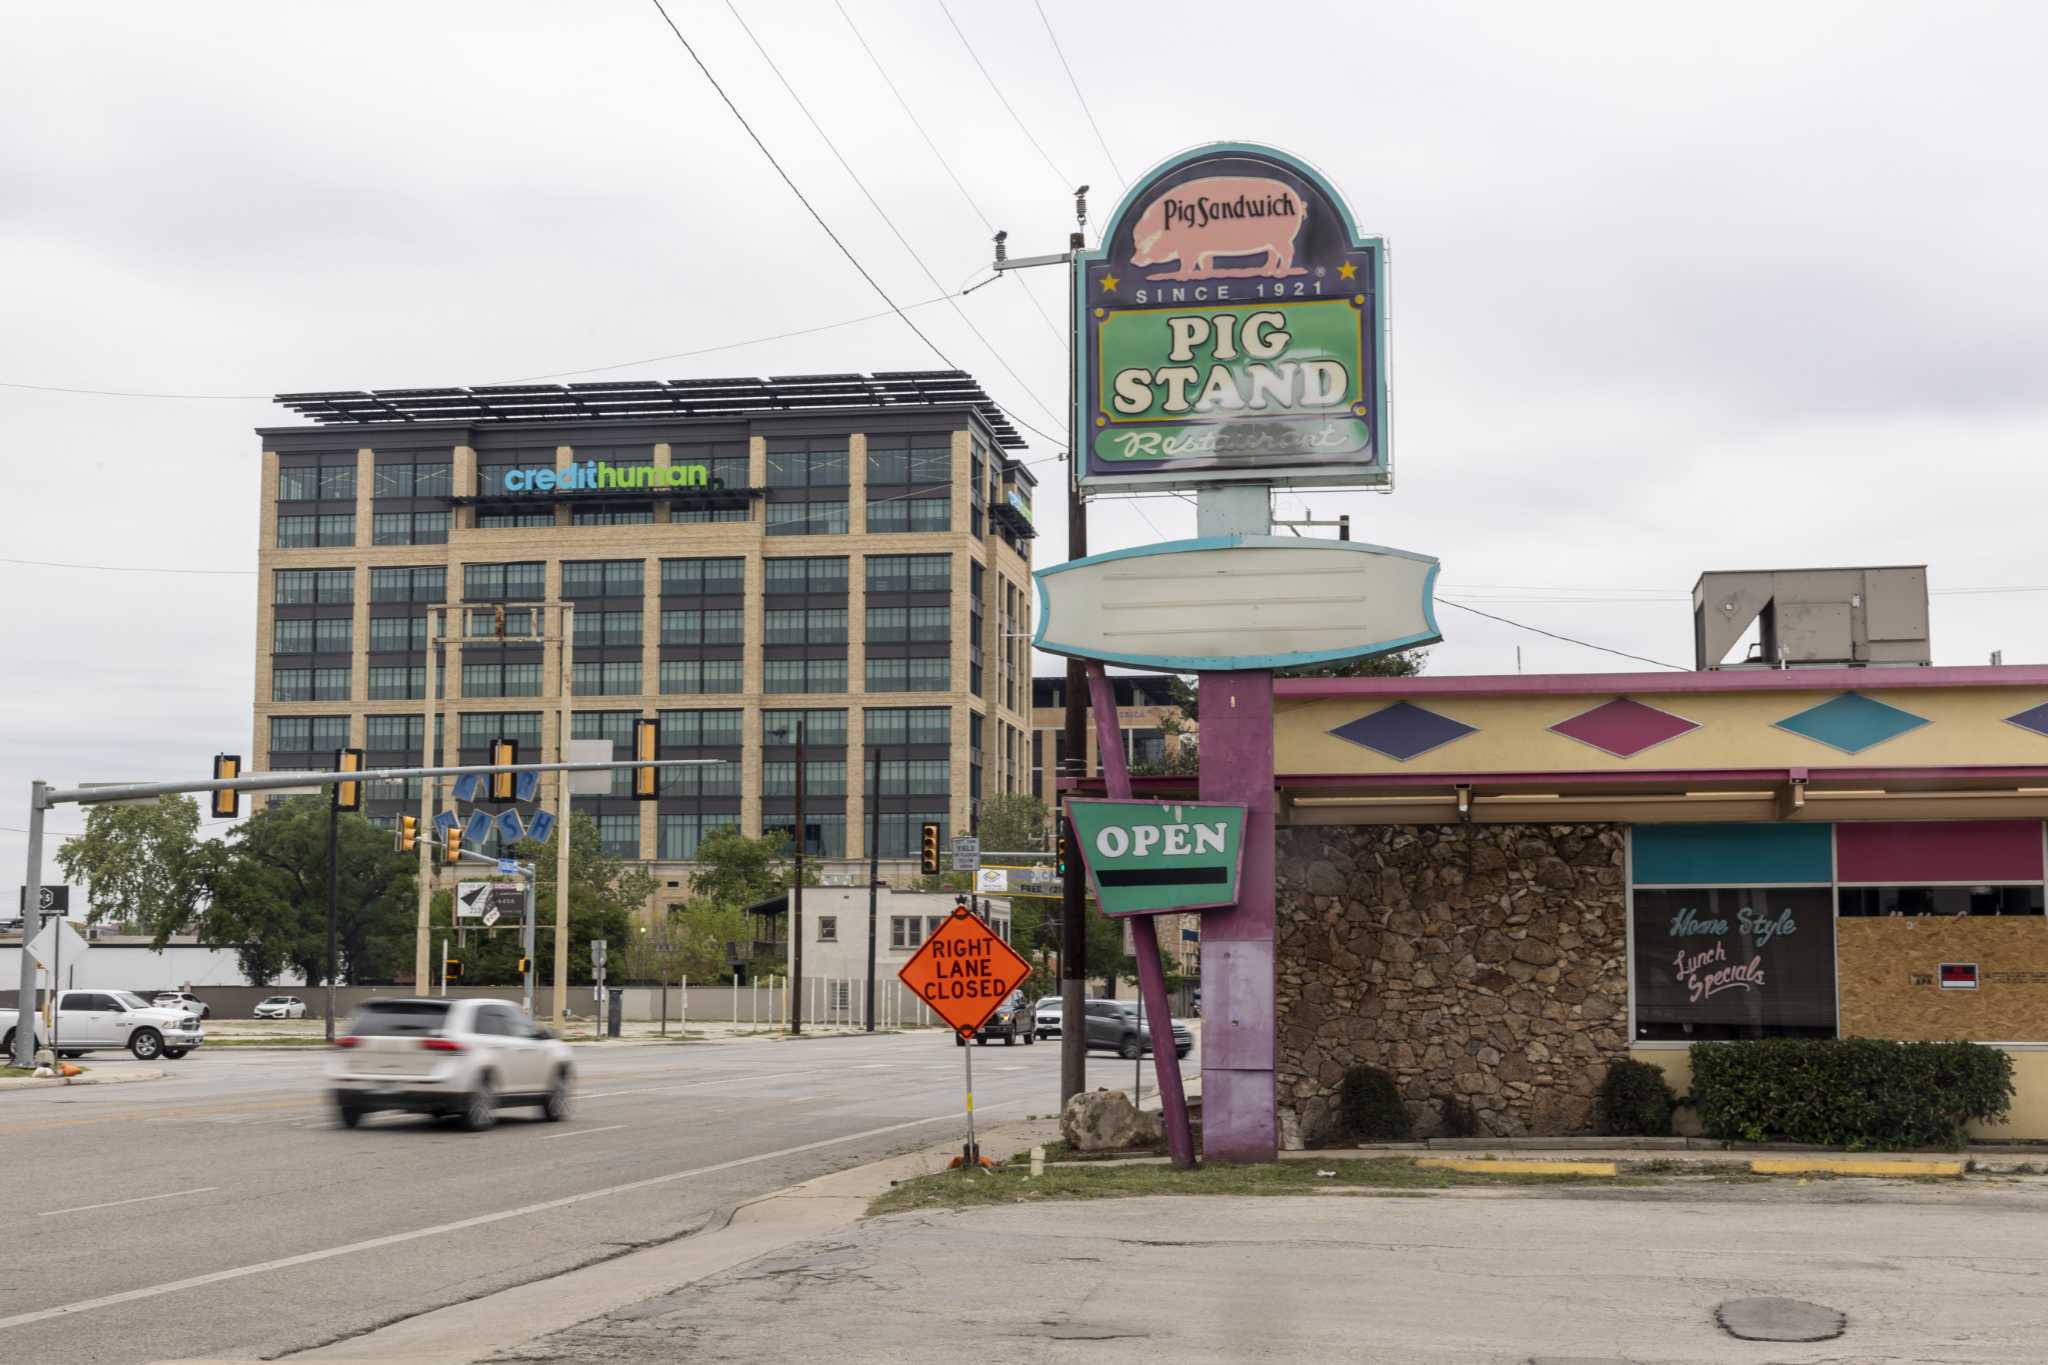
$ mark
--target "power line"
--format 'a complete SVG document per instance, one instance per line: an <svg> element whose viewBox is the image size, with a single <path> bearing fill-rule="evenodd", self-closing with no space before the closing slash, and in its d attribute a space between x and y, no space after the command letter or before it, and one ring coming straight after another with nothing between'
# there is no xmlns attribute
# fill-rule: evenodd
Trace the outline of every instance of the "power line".
<svg viewBox="0 0 2048 1365"><path fill-rule="evenodd" d="M993 222L979 205L909 105L906 98L890 76L840 0L833 1L859 44L913 126L985 229L993 233L996 229ZM1019 272L1007 272L1015 281L1064 352L1068 349L1069 339L1052 321ZM963 295L973 290L962 290Z"/></svg>
<svg viewBox="0 0 2048 1365"><path fill-rule="evenodd" d="M149 399L171 399L225 401L270 400L274 394L220 394L148 392L62 386L0 381L0 388L81 395Z"/></svg>
<svg viewBox="0 0 2048 1365"><path fill-rule="evenodd" d="M935 288L944 287L812 113L807 104L730 0L726 0L726 7L818 135L904 249ZM1059 421L1057 411L1038 396L989 339L971 320L955 298L950 293L945 296L958 317L1003 369L1054 422Z"/></svg>
<svg viewBox="0 0 2048 1365"><path fill-rule="evenodd" d="M1009 102L977 54L944 0L938 0L939 7L991 89L1017 126L1063 186L1072 186L1074 182L1058 168Z"/></svg>
<svg viewBox="0 0 2048 1365"><path fill-rule="evenodd" d="M1450 599L1438 598L1441 603L1490 619L1557 640L1612 655L1677 671L1692 672L1681 666L1614 649L1536 627L1472 607Z"/></svg>
<svg viewBox="0 0 2048 1365"><path fill-rule="evenodd" d="M1126 182L1072 70L1040 0L1033 0L1049 38L1094 134L1121 188Z"/></svg>
<svg viewBox="0 0 2048 1365"><path fill-rule="evenodd" d="M0 557L0 564L79 570L165 574L206 575L253 575L256 570L232 569L174 568L151 566L125 566L48 561Z"/></svg>

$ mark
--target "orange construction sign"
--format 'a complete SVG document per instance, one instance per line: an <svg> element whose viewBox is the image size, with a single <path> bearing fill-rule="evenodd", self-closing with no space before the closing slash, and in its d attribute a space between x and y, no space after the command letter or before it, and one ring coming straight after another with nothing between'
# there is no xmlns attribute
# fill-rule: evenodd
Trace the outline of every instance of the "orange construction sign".
<svg viewBox="0 0 2048 1365"><path fill-rule="evenodd" d="M898 977L959 1034L971 1037L996 1009L1031 975L1031 965L976 915L958 905L899 971Z"/></svg>

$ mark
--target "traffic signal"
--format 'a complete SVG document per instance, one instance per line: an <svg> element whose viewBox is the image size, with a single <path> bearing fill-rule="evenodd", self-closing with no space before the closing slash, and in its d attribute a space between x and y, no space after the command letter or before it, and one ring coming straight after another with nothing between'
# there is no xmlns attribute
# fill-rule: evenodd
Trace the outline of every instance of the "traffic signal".
<svg viewBox="0 0 2048 1365"><path fill-rule="evenodd" d="M940 826L936 823L923 823L921 827L921 869L924 874L934 875L940 872L939 837Z"/></svg>
<svg viewBox="0 0 2048 1365"><path fill-rule="evenodd" d="M447 959L444 963L444 982L462 979L462 962L458 959Z"/></svg>
<svg viewBox="0 0 2048 1365"><path fill-rule="evenodd" d="M445 833L442 847L444 864L455 865L459 863L463 839L463 829L458 825L449 828Z"/></svg>
<svg viewBox="0 0 2048 1365"><path fill-rule="evenodd" d="M523 976L531 969L532 959L528 957L520 957L518 960L517 972Z"/></svg>
<svg viewBox="0 0 2048 1365"><path fill-rule="evenodd" d="M509 772L495 772L489 775L489 799L495 802L510 802L516 799L517 774ZM518 762L518 744L516 740L500 738L492 742L490 762L495 766L514 764Z"/></svg>
<svg viewBox="0 0 2048 1365"><path fill-rule="evenodd" d="M399 816L396 831L396 850L401 853L411 853L416 849L418 840L418 816L408 814Z"/></svg>
<svg viewBox="0 0 2048 1365"><path fill-rule="evenodd" d="M1062 818L1056 837L1056 856L1055 867L1057 875L1063 879L1067 873L1068 851L1067 823Z"/></svg>
<svg viewBox="0 0 2048 1365"><path fill-rule="evenodd" d="M332 801L335 810L341 812L358 812L362 809L364 784L359 781L345 781L334 784ZM365 755L362 749L346 748L336 751L334 770L344 772L359 772L365 769Z"/></svg>
<svg viewBox="0 0 2048 1365"><path fill-rule="evenodd" d="M637 760L652 760L658 758L658 721L651 719L641 719L635 721L633 757ZM632 770L632 792L635 800L652 800L657 798L657 778L660 770L652 767L640 767Z"/></svg>
<svg viewBox="0 0 2048 1365"><path fill-rule="evenodd" d="M212 796L212 816L216 819L234 819L240 816L240 793L232 787L215 791ZM216 754L213 765L213 777L216 781L233 779L240 775L241 756Z"/></svg>

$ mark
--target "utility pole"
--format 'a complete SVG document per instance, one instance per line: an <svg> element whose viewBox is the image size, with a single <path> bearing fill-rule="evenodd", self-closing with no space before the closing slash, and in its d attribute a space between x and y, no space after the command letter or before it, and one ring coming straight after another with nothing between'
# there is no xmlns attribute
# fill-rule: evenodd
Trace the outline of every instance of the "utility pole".
<svg viewBox="0 0 2048 1365"><path fill-rule="evenodd" d="M570 844L573 819L571 783L565 770L559 784L560 812L556 825L557 855L556 878L556 919L553 964L553 1026L558 1035L566 1031L569 961ZM558 731L558 760L567 761L572 731L573 683L573 604L565 601L559 606L557 630L560 636L560 677ZM544 613L536 616L536 622L544 621Z"/></svg>
<svg viewBox="0 0 2048 1365"><path fill-rule="evenodd" d="M880 747L870 747L870 774L868 850L870 856L867 940L865 1032L875 1032L875 996L878 875L879 785Z"/></svg>
<svg viewBox="0 0 2048 1365"><path fill-rule="evenodd" d="M335 1037L336 993L336 978L338 963L338 829L341 789L338 785L331 790L328 813L326 847L326 957L325 961L326 991L325 1026L327 1042L332 1043Z"/></svg>
<svg viewBox="0 0 2048 1365"><path fill-rule="evenodd" d="M1063 805L1057 816L1068 835L1069 854L1062 887L1062 938L1061 967L1062 1024L1061 1098L1062 1106L1086 1088L1085 964L1086 960L1086 886L1077 845ZM1066 672L1064 734L1068 760L1068 777L1086 777L1086 666L1078 659L1069 659ZM1087 517L1078 482L1081 432L1074 423L1074 380L1069 366L1068 519L1068 560L1083 558L1087 553ZM1080 275L1079 255L1085 247L1085 235L1077 229L1069 238L1069 336L1073 337L1078 321L1075 311Z"/></svg>

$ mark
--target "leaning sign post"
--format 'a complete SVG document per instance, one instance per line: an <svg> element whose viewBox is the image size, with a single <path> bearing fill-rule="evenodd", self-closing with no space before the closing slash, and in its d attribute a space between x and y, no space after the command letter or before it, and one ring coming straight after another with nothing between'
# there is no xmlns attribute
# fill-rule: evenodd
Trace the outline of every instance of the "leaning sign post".
<svg viewBox="0 0 2048 1365"><path fill-rule="evenodd" d="M899 979L954 1030L962 1042L971 1045L982 1024L1030 976L1031 965L964 904L959 904L898 972ZM967 1135L959 1165L970 1170L982 1165L974 1128L972 1082L972 1046L964 1052Z"/></svg>
<svg viewBox="0 0 2048 1365"><path fill-rule="evenodd" d="M1152 916L1170 909L1202 909L1204 1156L1237 1161L1272 1160L1277 1152L1272 674L1435 643L1434 557L1376 546L1273 537L1272 488L1393 486L1388 384L1386 243L1361 233L1336 188L1309 163L1266 145L1211 142L1166 160L1137 179L1105 225L1099 247L1071 252L1072 273L1074 478L1084 497L1187 490L1196 493L1197 538L1084 557L1035 573L1041 609L1035 647L1086 662L1108 797L1129 801L1107 664L1197 673L1201 700L1200 810L1234 810L1235 853L1227 859L1185 817L1142 825L1133 812L1088 814L1088 801L1069 802L1081 852L1106 912L1129 915L1175 1161L1184 1161L1187 1121L1171 1047Z"/></svg>

